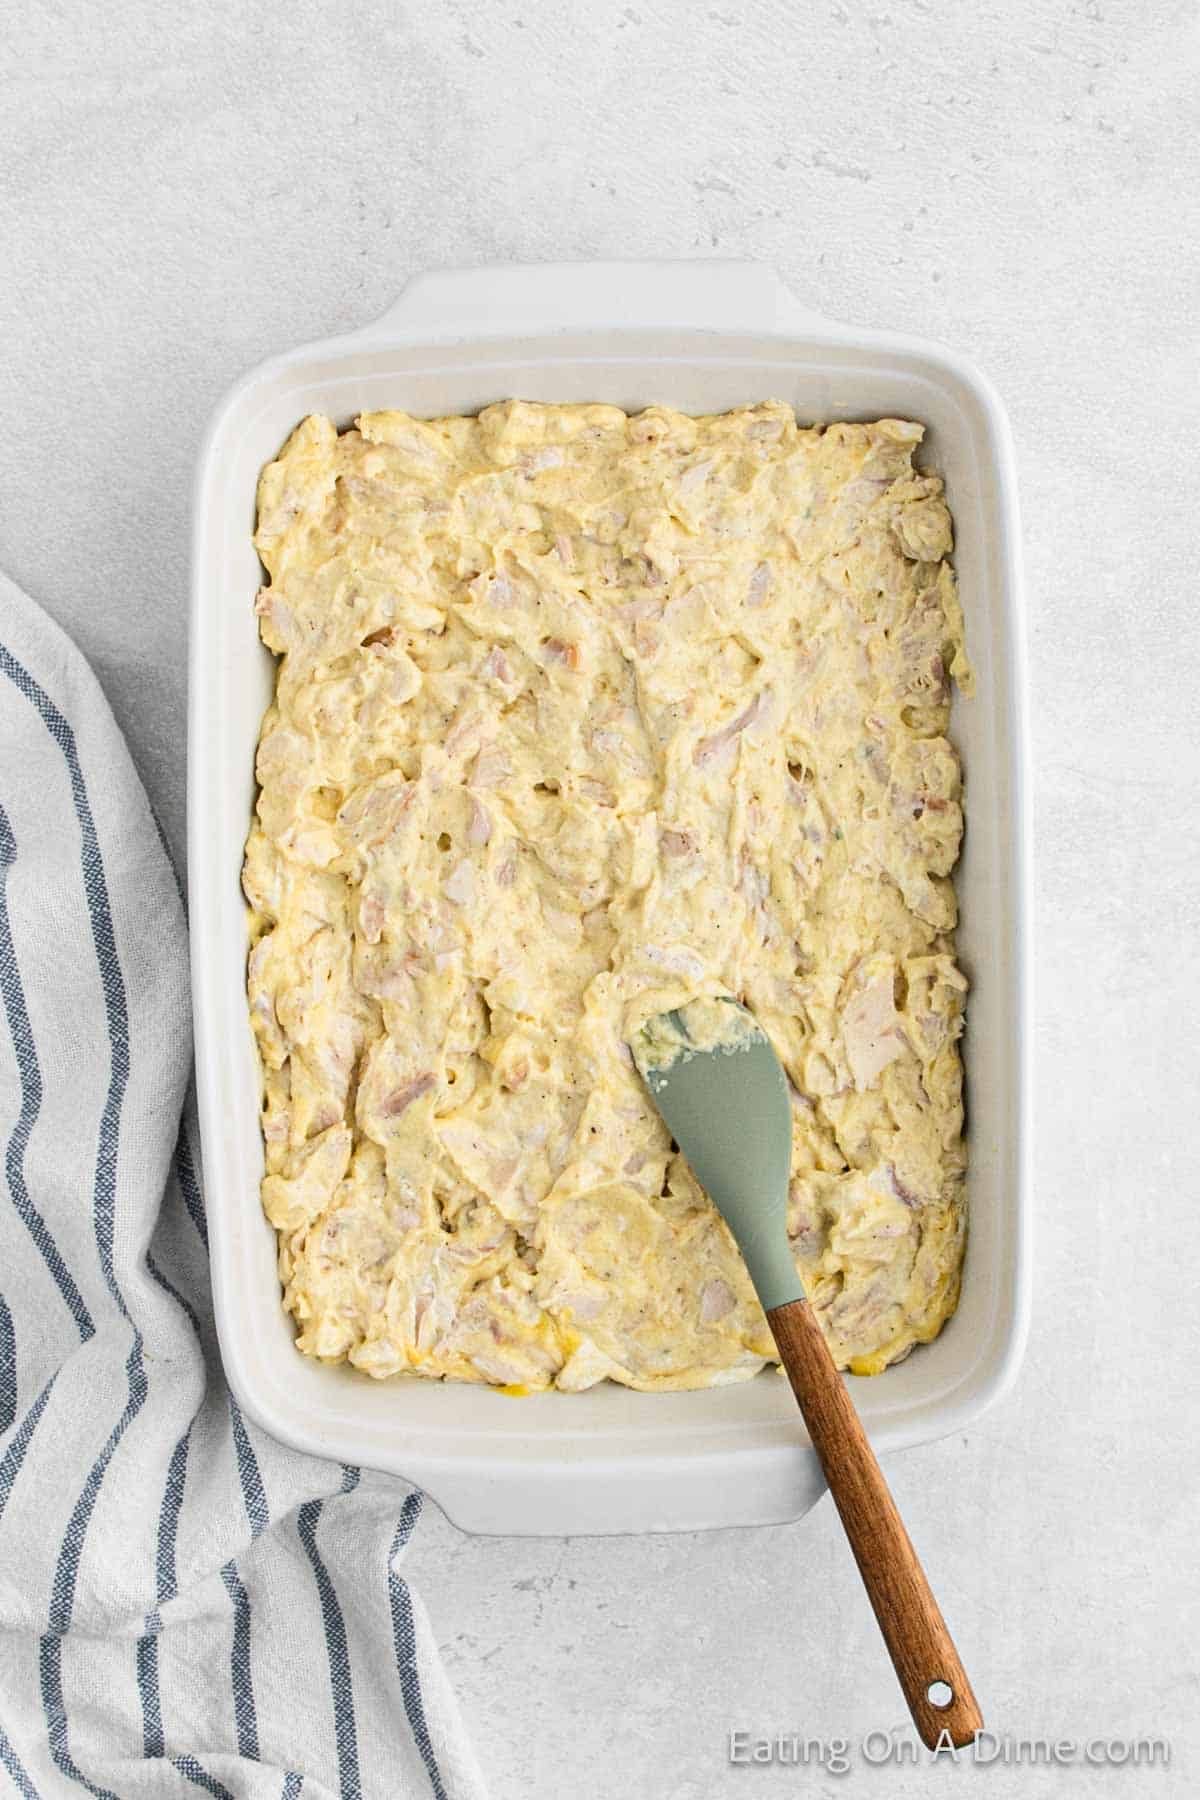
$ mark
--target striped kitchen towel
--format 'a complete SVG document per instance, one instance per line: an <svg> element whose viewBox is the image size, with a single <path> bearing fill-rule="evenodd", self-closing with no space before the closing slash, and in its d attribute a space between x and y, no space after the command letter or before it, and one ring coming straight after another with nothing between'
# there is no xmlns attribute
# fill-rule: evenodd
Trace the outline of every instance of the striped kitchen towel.
<svg viewBox="0 0 1200 1800"><path fill-rule="evenodd" d="M389 1478L292 1454L251 1428L224 1383L211 1320L203 1188L186 1107L191 1059L185 911L153 817L114 719L81 656L39 609L0 576L0 1140L0 1789L31 1795L285 1797L478 1797L485 1791L423 1611L401 1574L404 1550L420 1516L422 1495Z"/></svg>

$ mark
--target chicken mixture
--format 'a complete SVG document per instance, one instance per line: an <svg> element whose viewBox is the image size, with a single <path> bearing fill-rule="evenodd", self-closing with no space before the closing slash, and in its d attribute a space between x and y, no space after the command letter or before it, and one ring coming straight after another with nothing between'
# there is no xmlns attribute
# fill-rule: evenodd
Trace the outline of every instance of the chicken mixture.
<svg viewBox="0 0 1200 1800"><path fill-rule="evenodd" d="M243 876L252 911L248 993L264 1076L265 1212L279 1233L281 1279L302 1352L384 1377L403 1371L527 1390L615 1381L650 1391L747 1379L773 1357L773 1342L730 1234L672 1143L637 1075L627 1043L651 1015L711 995L741 999L771 1038L791 1081L794 1141L788 1228L798 1268L840 1367L874 1374L938 1332L956 1304L965 1228L960 1056L965 980L955 964L953 871L962 831L960 765L947 736L950 678L969 683L941 481L913 467L922 427L896 419L806 427L774 402L701 419L666 410L511 402L439 421L374 412L340 435L328 418L306 418L261 478L256 543L270 579L257 600L264 642L282 659L257 754L260 793Z"/></svg>

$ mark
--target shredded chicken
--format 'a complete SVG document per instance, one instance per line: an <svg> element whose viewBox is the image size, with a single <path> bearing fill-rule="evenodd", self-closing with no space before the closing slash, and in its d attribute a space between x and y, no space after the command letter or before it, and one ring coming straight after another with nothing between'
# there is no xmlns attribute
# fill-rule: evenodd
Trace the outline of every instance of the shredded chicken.
<svg viewBox="0 0 1200 1800"><path fill-rule="evenodd" d="M774 1355L771 1337L729 1233L673 1147L635 1072L627 1041L650 1015L718 994L742 998L774 1042L789 1076L794 1134L789 1234L798 1265L839 1365L874 1373L935 1334L956 1303L964 1227L959 1039L966 985L954 961L952 871L963 825L958 760L947 738L950 679L969 682L941 483L913 468L921 427L897 420L803 428L776 403L711 417L512 402L464 419L373 413L340 435L328 419L306 419L261 478L257 544L271 580L255 601L264 641L282 658L256 761L261 790L243 876L253 915L248 994L264 1072L265 1211L280 1233L280 1268L301 1351L365 1370L574 1391L605 1379L652 1390L745 1380Z"/></svg>

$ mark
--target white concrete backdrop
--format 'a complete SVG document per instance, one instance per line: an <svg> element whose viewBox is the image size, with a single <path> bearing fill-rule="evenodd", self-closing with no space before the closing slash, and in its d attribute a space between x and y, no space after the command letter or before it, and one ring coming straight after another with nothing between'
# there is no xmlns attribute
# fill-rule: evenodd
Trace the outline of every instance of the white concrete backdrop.
<svg viewBox="0 0 1200 1800"><path fill-rule="evenodd" d="M951 0L715 0L319 5L313 0L131 0L122 7L28 0L6 35L0 92L0 563L72 631L101 674L176 849L183 832L185 595L190 481L201 425L230 379L271 351L372 318L416 269L501 259L724 255L772 260L799 295L835 318L926 334L966 349L992 374L1010 406L1019 446L1032 623L1037 830L1037 1297L1029 1359L1014 1397L967 1435L896 1459L889 1471L993 1722L1025 1736L1170 1735L1169 1771L942 1771L947 1792L1192 1795L1200 1781L1200 1586L1196 1550L1199 787L1197 586L1198 46L1195 9L1179 0L952 5ZM412 1562L498 1797L683 1800L852 1792L926 1795L926 1771L731 1771L723 1758L730 1727L857 1737L903 1712L828 1500L798 1528L623 1541L468 1540L434 1517Z"/></svg>

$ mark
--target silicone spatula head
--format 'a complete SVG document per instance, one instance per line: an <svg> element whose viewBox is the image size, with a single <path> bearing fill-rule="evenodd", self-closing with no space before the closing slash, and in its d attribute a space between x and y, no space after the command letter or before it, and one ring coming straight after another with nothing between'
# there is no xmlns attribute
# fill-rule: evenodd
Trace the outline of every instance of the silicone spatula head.
<svg viewBox="0 0 1200 1800"><path fill-rule="evenodd" d="M700 1183L722 1213L737 1242L764 1311L803 1296L785 1230L792 1143L791 1110L785 1075L768 1039L747 1010L729 998L695 1000L676 1010L653 1016L631 1039L632 1054L659 1112Z"/></svg>

